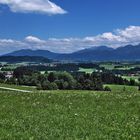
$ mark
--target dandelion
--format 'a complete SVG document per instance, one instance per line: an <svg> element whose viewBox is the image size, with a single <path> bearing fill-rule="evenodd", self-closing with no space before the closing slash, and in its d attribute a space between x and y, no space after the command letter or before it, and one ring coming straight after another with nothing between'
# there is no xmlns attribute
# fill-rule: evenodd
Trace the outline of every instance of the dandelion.
<svg viewBox="0 0 140 140"><path fill-rule="evenodd" d="M78 114L76 113L73 115L78 116Z"/></svg>

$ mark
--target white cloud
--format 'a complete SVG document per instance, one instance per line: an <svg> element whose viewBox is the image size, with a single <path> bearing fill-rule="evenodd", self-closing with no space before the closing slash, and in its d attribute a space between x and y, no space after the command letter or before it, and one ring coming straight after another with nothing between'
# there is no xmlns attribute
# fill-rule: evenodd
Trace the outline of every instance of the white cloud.
<svg viewBox="0 0 140 140"><path fill-rule="evenodd" d="M0 0L0 4L4 4L8 6L12 12L30 13L34 12L37 13L43 13L51 15L58 14L64 14L67 12L64 10L59 6L49 0Z"/></svg>
<svg viewBox="0 0 140 140"><path fill-rule="evenodd" d="M46 42L36 37L32 36L27 36L25 39L26 42L33 43L44 43Z"/></svg>
<svg viewBox="0 0 140 140"><path fill-rule="evenodd" d="M85 39L88 43L88 41L92 43L90 44L94 44L98 46L99 45L105 45L115 48L129 44L136 44L140 43L140 26L130 26L124 29L118 29L113 32L109 32L101 34L101 35L90 37L86 37Z"/></svg>
<svg viewBox="0 0 140 140"><path fill-rule="evenodd" d="M137 42L138 41L139 43L140 39L140 26L130 26L124 30L118 29L116 30L116 34L122 38L125 38L127 41L132 42Z"/></svg>
<svg viewBox="0 0 140 140"><path fill-rule="evenodd" d="M96 36L92 36L83 38L64 38L60 39L56 38L50 38L46 40L43 40L33 36L27 36L24 40L18 41L19 40L5 39L0 39L0 49L1 55L3 52L3 54L7 52L12 51L23 49L36 49L49 50L54 52L65 53L73 52L79 50L86 48L89 48L94 46L98 46L105 45L110 47L115 48L123 46L130 44L134 45L140 43L140 26L130 26L124 29L118 29L113 32L109 32L101 34Z"/></svg>

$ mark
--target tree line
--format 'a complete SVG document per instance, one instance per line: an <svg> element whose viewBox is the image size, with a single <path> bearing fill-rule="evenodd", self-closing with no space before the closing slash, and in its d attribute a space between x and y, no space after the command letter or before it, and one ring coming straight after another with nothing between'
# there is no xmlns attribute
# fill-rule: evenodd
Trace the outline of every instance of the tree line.
<svg viewBox="0 0 140 140"><path fill-rule="evenodd" d="M45 72L45 74L42 74L38 71L24 67L19 67L14 70L12 78L7 78L3 75L5 74L0 73L0 82L4 82L10 84L24 85L31 86L36 86L38 90L58 90L56 89L63 90L105 90L109 91L110 90L108 87L104 88L103 85L106 84L110 84L129 85L136 85L136 84L135 80L131 80L129 81L119 76L116 76L115 74L107 72L101 73L94 73L90 74L82 73L75 74L71 72L72 73L64 72L49 72L51 73Z"/></svg>

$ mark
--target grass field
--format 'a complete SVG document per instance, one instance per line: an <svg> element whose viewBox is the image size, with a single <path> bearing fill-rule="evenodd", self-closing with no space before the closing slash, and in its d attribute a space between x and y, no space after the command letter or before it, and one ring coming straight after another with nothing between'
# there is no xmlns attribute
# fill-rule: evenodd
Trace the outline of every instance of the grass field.
<svg viewBox="0 0 140 140"><path fill-rule="evenodd" d="M45 91L30 93L24 93L8 91L0 91L0 139L13 140L11 139L20 140L56 140L90 140L97 139L118 140L133 139L138 140L140 135L140 93L136 89L131 87L127 87L127 89L131 88L131 90L127 90L123 93L120 89L120 87L116 87L111 84L112 92L106 92L84 91Z"/></svg>
<svg viewBox="0 0 140 140"><path fill-rule="evenodd" d="M103 67L108 70L113 70L115 66L114 64L101 64L100 67Z"/></svg>
<svg viewBox="0 0 140 140"><path fill-rule="evenodd" d="M98 71L94 68L79 68L79 72L92 73L96 71Z"/></svg>
<svg viewBox="0 0 140 140"><path fill-rule="evenodd" d="M140 78L140 76L122 76L123 79L127 79L128 80L132 79L136 81L136 82L140 82L139 81L138 79Z"/></svg>
<svg viewBox="0 0 140 140"><path fill-rule="evenodd" d="M103 67L108 70L129 70L134 68L134 66L131 66L127 65L119 68L115 68L115 66L120 66L116 64L101 64L100 67Z"/></svg>
<svg viewBox="0 0 140 140"><path fill-rule="evenodd" d="M110 87L111 91L117 93L115 92L120 93L126 92L129 93L127 92L132 93L130 92L134 93L137 93L138 91L138 87L137 86L133 86L121 85L113 85L109 84L111 85L107 84L103 86L107 86Z"/></svg>
<svg viewBox="0 0 140 140"><path fill-rule="evenodd" d="M2 68L7 69L13 70L17 68L18 67L20 66L17 65L9 65Z"/></svg>

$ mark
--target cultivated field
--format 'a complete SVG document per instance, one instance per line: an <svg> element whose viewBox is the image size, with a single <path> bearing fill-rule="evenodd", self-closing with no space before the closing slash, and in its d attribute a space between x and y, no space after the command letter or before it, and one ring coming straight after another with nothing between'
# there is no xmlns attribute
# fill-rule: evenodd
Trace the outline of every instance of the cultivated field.
<svg viewBox="0 0 140 140"><path fill-rule="evenodd" d="M112 140L117 139L126 140L133 139L138 140L140 136L140 94L135 87L127 87L123 92L124 86L118 86L120 87L109 85L112 89L112 92L106 92L84 91L35 91L31 93L26 93L11 91L0 91L0 139L14 140L28 140L26 139L33 140L56 140L82 140L105 139Z"/></svg>

